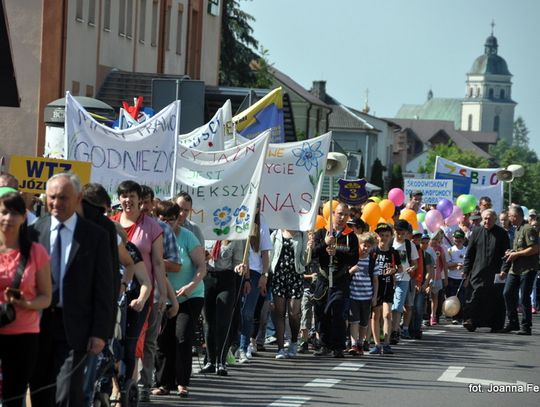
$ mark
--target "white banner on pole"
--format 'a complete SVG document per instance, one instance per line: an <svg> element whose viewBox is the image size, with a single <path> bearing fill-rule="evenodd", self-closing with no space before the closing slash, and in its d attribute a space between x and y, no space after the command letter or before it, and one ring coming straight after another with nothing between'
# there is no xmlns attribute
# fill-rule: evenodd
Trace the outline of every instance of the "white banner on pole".
<svg viewBox="0 0 540 407"><path fill-rule="evenodd" d="M423 192L422 202L429 204L437 204L442 199L454 200L453 195L453 180L445 179L428 179L406 178L404 181L404 192L406 197L410 197L411 193L418 190Z"/></svg>
<svg viewBox="0 0 540 407"><path fill-rule="evenodd" d="M253 140L244 144L220 151L202 151L190 148L179 143L176 156L177 167L175 180L177 193L184 191L190 194L193 200L191 219L199 225L205 238L211 240L220 239L239 240L248 238L250 230L256 211L256 206L267 147L271 132L269 129Z"/></svg>
<svg viewBox="0 0 540 407"><path fill-rule="evenodd" d="M130 179L148 186L153 189L158 198L167 198L171 196L171 188L173 177L175 150L176 118L179 101L173 102L147 121L125 130L114 130L99 123L91 117L85 109L68 93L66 97L66 111L65 118L67 159L72 160L92 162L92 181L102 184L111 196L115 197L117 185L121 182Z"/></svg>
<svg viewBox="0 0 540 407"><path fill-rule="evenodd" d="M225 142L228 134L232 132L232 110L230 100L227 100L224 105L220 108L209 122L202 126L193 130L192 132L185 134L179 136L179 144L184 146L202 151L217 151L226 149Z"/></svg>

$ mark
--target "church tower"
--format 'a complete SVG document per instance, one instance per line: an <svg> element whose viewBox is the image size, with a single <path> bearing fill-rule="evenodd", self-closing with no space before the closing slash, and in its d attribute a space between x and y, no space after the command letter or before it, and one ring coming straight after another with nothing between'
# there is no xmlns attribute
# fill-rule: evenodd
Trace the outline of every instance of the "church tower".
<svg viewBox="0 0 540 407"><path fill-rule="evenodd" d="M512 75L509 71L506 62L498 53L498 44L497 39L493 34L493 22L491 35L486 40L484 54L476 58L470 71L467 75L466 88L466 95L462 102L461 115L461 130L468 131L497 132L498 136L511 144L512 138L514 115L514 111L516 104L511 98Z"/></svg>

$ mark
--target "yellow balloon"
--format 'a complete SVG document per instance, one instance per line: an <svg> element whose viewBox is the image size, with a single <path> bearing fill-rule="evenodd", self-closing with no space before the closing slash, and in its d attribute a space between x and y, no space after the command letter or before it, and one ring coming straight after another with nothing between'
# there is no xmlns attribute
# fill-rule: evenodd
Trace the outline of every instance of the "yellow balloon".
<svg viewBox="0 0 540 407"><path fill-rule="evenodd" d="M368 199L369 200L370 200L376 203L380 203L381 202L381 198L377 196L373 196Z"/></svg>
<svg viewBox="0 0 540 407"><path fill-rule="evenodd" d="M381 212L380 208L378 204L373 202L369 203L363 207L362 212L362 219L370 225L376 224L379 219L381 216Z"/></svg>

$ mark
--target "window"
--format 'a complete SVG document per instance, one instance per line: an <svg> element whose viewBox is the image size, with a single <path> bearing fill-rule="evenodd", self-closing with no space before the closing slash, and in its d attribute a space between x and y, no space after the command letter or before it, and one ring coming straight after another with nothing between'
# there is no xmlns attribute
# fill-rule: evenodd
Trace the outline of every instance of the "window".
<svg viewBox="0 0 540 407"><path fill-rule="evenodd" d="M86 85L86 92L85 96L89 97L93 97L94 95L94 90L93 86L89 85Z"/></svg>
<svg viewBox="0 0 540 407"><path fill-rule="evenodd" d="M76 21L81 22L83 22L83 0L77 0L76 3Z"/></svg>
<svg viewBox="0 0 540 407"><path fill-rule="evenodd" d="M80 82L76 81L72 81L72 89L71 91L72 95L77 96L79 95L80 89Z"/></svg>
<svg viewBox="0 0 540 407"><path fill-rule="evenodd" d="M505 99L505 90L503 89L501 89L499 93L500 100L501 99Z"/></svg>
<svg viewBox="0 0 540 407"><path fill-rule="evenodd" d="M473 94L473 88L471 87L469 88L468 97L471 98L472 98Z"/></svg>
<svg viewBox="0 0 540 407"><path fill-rule="evenodd" d="M170 40L171 12L171 5L167 5L165 17L165 50L168 51L170 50Z"/></svg>
<svg viewBox="0 0 540 407"><path fill-rule="evenodd" d="M468 131L472 131L472 126L473 118L472 114L469 114L468 117L468 128L467 126Z"/></svg>
<svg viewBox="0 0 540 407"><path fill-rule="evenodd" d="M495 132L499 132L500 122L500 118L497 114L494 119L493 127L493 131Z"/></svg>
<svg viewBox="0 0 540 407"><path fill-rule="evenodd" d="M158 9L159 5L158 0L153 0L152 9L151 33L151 46L156 48L157 44L157 31L158 13Z"/></svg>
<svg viewBox="0 0 540 407"><path fill-rule="evenodd" d="M132 39L133 21L133 0L127 0L126 22L125 32L128 39Z"/></svg>
<svg viewBox="0 0 540 407"><path fill-rule="evenodd" d="M96 8L95 0L89 0L89 6L88 11L89 9L88 16L88 25L93 26L95 26L95 6Z"/></svg>
<svg viewBox="0 0 540 407"><path fill-rule="evenodd" d="M490 88L488 94L489 99L493 99L494 97L494 92L493 88Z"/></svg>
<svg viewBox="0 0 540 407"><path fill-rule="evenodd" d="M141 0L140 2L140 6L139 27L139 42L144 44L145 40L146 18L146 0Z"/></svg>
<svg viewBox="0 0 540 407"><path fill-rule="evenodd" d="M182 25L183 19L183 5L179 3L177 21L176 43L176 54L181 55L182 53L182 31L183 23Z"/></svg>
<svg viewBox="0 0 540 407"><path fill-rule="evenodd" d="M220 0L209 0L207 10L208 14L215 16L219 16L220 8Z"/></svg>
<svg viewBox="0 0 540 407"><path fill-rule="evenodd" d="M477 87L476 90L476 97L480 97L480 87Z"/></svg>
<svg viewBox="0 0 540 407"><path fill-rule="evenodd" d="M119 24L119 31L118 31L120 36L125 36L125 12L126 0L119 0L119 20L118 18Z"/></svg>
<svg viewBox="0 0 540 407"><path fill-rule="evenodd" d="M111 8L111 0L105 0L104 3L104 20L103 27L104 31L110 31L111 25L110 26Z"/></svg>

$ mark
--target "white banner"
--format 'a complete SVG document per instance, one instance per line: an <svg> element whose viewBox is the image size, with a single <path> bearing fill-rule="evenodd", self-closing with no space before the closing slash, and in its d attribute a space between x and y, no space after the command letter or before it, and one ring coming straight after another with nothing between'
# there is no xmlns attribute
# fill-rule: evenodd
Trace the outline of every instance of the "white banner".
<svg viewBox="0 0 540 407"><path fill-rule="evenodd" d="M201 151L189 148L181 144L177 147L176 193L184 191L189 193L193 200L191 219L199 225L205 238L211 240L220 239L239 240L248 238L256 209L257 198L269 139L271 131L266 131L255 139L236 147L221 151Z"/></svg>
<svg viewBox="0 0 540 407"><path fill-rule="evenodd" d="M68 93L66 97L66 111L65 118L67 159L91 162L92 166L92 181L102 184L111 196L115 198L117 185L122 181L132 179L153 189L158 198L167 198L171 196L175 153L175 139L179 101L173 102L147 121L125 130L114 130L95 121L81 105Z"/></svg>
<svg viewBox="0 0 540 407"><path fill-rule="evenodd" d="M225 145L225 141L228 135L232 134L232 112L230 100L227 100L224 105L220 108L209 122L187 134L179 135L179 144L202 151L217 151L226 149Z"/></svg>
<svg viewBox="0 0 540 407"><path fill-rule="evenodd" d="M453 180L445 179L426 179L406 178L404 181L404 192L406 197L410 197L411 193L418 190L423 192L422 202L429 204L436 204L443 198L453 201Z"/></svg>
<svg viewBox="0 0 540 407"><path fill-rule="evenodd" d="M503 207L503 185L498 179L496 174L501 168L478 169L462 165L438 156L436 159L434 179L449 179L453 180L453 190L454 198L462 194L473 194L478 200L483 196L487 196L491 198L494 210L499 214Z"/></svg>
<svg viewBox="0 0 540 407"><path fill-rule="evenodd" d="M298 142L280 143L270 143L265 161L261 184L261 210L270 228L280 228L294 230L309 231L313 226L318 210L327 157L330 146L331 132L318 137Z"/></svg>

